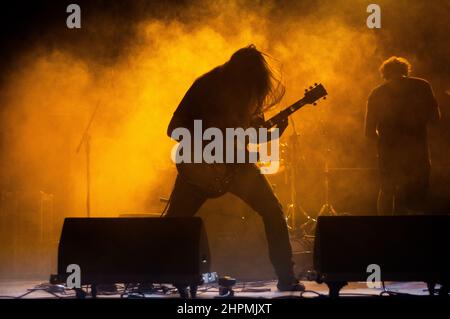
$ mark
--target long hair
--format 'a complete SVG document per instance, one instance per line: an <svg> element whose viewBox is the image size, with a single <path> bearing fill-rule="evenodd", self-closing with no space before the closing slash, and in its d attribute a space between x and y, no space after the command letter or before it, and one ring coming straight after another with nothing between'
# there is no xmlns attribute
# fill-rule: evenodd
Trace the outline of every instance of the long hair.
<svg viewBox="0 0 450 319"><path fill-rule="evenodd" d="M247 112L251 109L261 112L266 111L281 101L285 92L285 88L281 80L281 76L274 71L269 65L266 59L269 56L261 52L253 45L249 45L236 51L226 63L221 67L225 78L225 84L229 89L234 99L239 101L235 107L240 107L239 111L243 113Z"/></svg>

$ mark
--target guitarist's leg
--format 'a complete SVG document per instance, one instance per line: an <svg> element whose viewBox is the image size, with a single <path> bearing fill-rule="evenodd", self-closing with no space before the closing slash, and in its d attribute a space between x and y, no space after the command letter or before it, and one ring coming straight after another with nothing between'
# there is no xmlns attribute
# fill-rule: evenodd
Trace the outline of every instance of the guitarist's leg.
<svg viewBox="0 0 450 319"><path fill-rule="evenodd" d="M189 217L194 216L197 211L206 200L206 197L198 190L192 185L186 182L179 176L177 176L174 188L172 192L169 205L168 210L165 216L168 217Z"/></svg>
<svg viewBox="0 0 450 319"><path fill-rule="evenodd" d="M292 251L289 239L288 230L282 207L272 190L270 185L265 177L261 173L255 165L245 164L238 168L230 189L231 192L243 200L262 217L268 242L269 256L279 279L279 288L282 290L302 289L301 284L296 286L296 281L293 270Z"/></svg>

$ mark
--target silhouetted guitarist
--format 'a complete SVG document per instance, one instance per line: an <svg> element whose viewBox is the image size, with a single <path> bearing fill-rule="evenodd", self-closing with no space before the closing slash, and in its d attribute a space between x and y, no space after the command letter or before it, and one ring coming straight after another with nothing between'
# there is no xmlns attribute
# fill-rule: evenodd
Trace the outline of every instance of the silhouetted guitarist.
<svg viewBox="0 0 450 319"><path fill-rule="evenodd" d="M241 127L247 128L263 121L263 111L279 102L284 94L284 88L274 76L267 64L263 54L252 45L236 51L226 63L213 69L196 80L187 92L175 112L168 128L167 134L171 136L173 130L179 127L183 127L193 130L193 120L200 118L203 122L203 128L216 127L220 129ZM302 291L305 287L294 277L291 246L289 240L288 231L281 205L272 190L268 182L255 165L248 163L244 164L227 164L233 167L233 175L227 190L243 200L262 217L268 242L269 256L279 279L278 288L283 291ZM175 183L166 217L188 217L194 215L209 196L199 188L178 175ZM287 120L277 124L281 134L287 126Z"/></svg>

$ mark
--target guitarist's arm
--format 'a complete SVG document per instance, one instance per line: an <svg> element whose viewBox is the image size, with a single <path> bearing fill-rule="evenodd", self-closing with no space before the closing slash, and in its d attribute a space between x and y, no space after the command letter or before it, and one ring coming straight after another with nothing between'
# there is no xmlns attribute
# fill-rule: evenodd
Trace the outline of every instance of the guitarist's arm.
<svg viewBox="0 0 450 319"><path fill-rule="evenodd" d="M172 138L172 134L175 129L181 127L186 127L186 122L183 117L178 116L176 115L178 114L174 113L168 127L167 131L167 135Z"/></svg>
<svg viewBox="0 0 450 319"><path fill-rule="evenodd" d="M190 110L198 105L200 92L199 87L199 80L196 80L186 93L175 111L169 124L167 131L167 135L172 138L172 134L173 130L177 128L182 127L192 130L193 121Z"/></svg>

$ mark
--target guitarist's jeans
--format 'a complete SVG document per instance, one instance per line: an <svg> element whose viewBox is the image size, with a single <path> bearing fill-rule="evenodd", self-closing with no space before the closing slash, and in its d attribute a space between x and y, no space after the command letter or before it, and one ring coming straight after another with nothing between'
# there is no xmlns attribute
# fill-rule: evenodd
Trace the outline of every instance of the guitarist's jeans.
<svg viewBox="0 0 450 319"><path fill-rule="evenodd" d="M291 246L289 240L288 229L284 217L281 205L272 190L266 178L262 175L257 167L252 164L238 164L236 172L230 185L229 192L233 193L244 201L262 217L269 248L269 256L280 281L287 282L291 282L294 278ZM189 217L194 216L201 206L208 198L199 190L193 185L186 182L179 175L177 177L166 217Z"/></svg>

